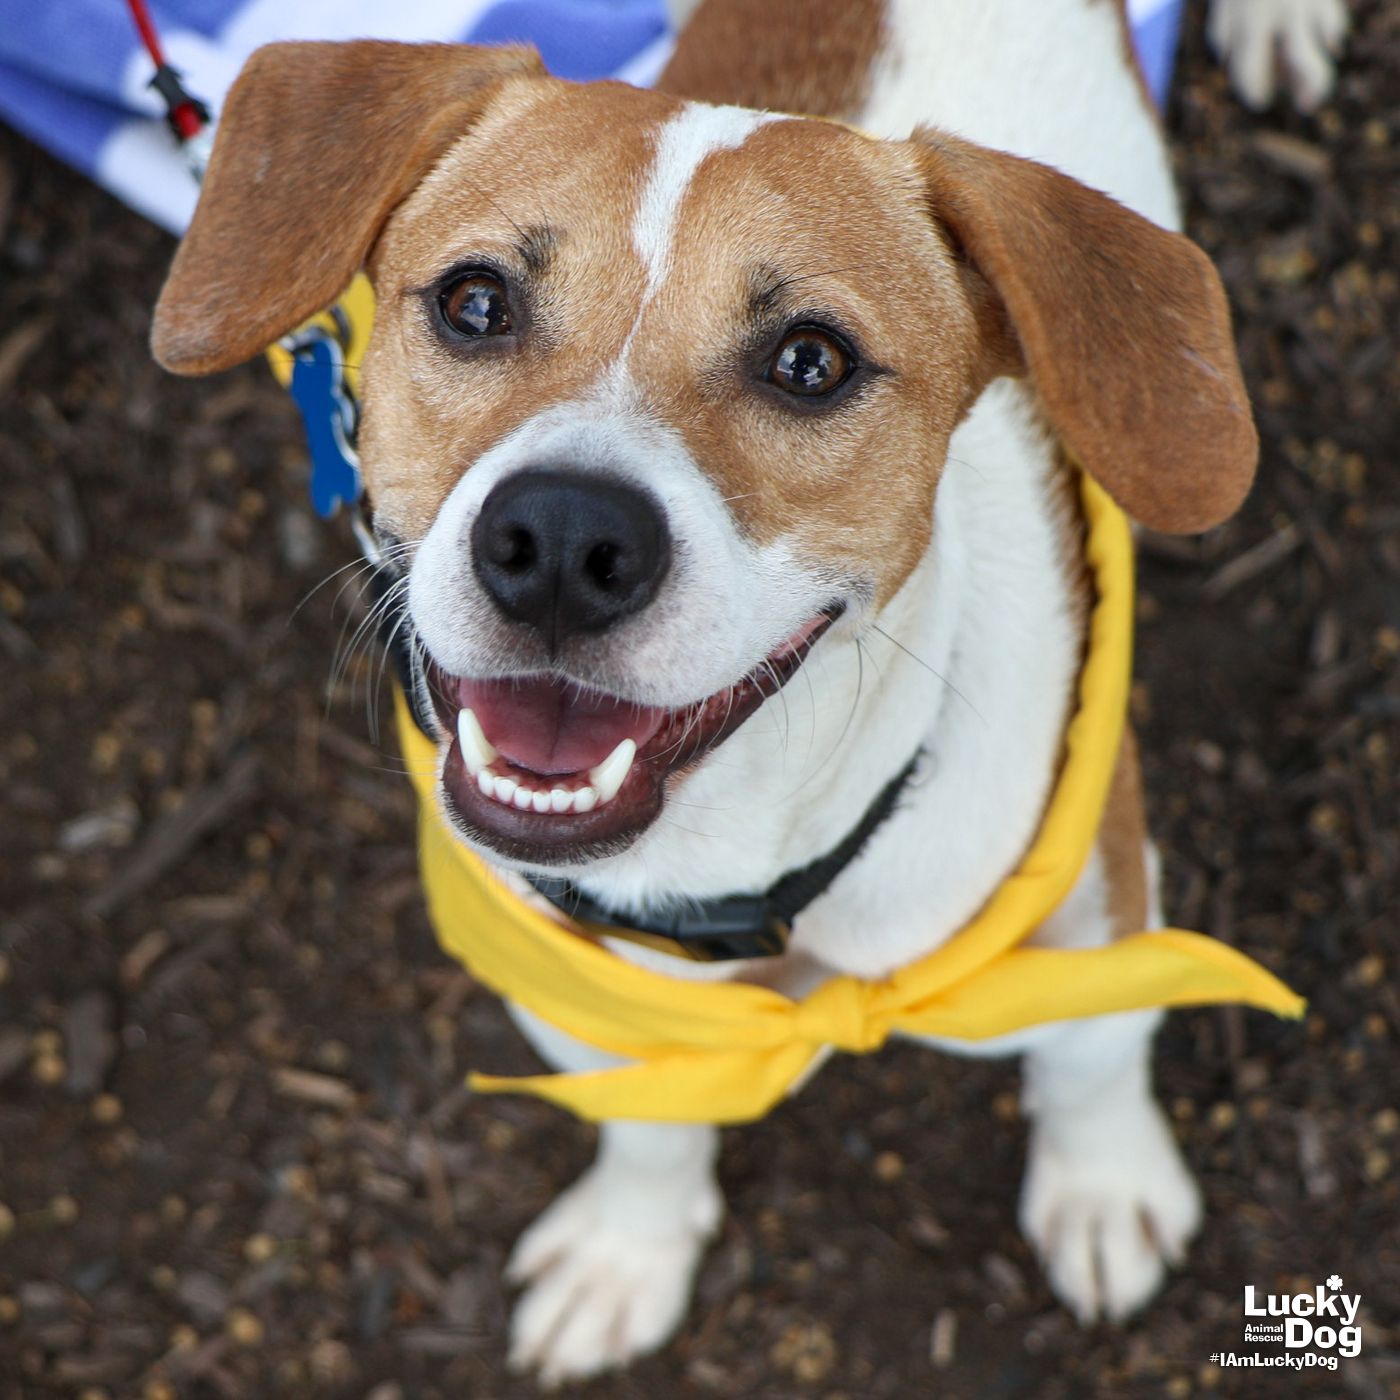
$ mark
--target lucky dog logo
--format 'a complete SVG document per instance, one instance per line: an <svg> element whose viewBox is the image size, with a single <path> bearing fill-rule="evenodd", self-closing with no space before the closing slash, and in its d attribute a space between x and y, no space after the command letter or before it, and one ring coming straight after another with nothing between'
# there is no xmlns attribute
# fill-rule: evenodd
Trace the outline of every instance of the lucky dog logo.
<svg viewBox="0 0 1400 1400"><path fill-rule="evenodd" d="M1244 1329L1242 1338L1246 1344L1284 1347L1282 1355L1262 1355L1258 1353L1217 1353L1211 1359L1223 1367L1246 1366L1337 1369L1340 1358L1356 1357L1361 1350L1361 1328L1358 1322L1361 1294L1343 1292L1344 1279L1335 1273L1311 1291L1288 1294L1261 1293L1254 1285L1246 1285L1243 1294Z"/></svg>

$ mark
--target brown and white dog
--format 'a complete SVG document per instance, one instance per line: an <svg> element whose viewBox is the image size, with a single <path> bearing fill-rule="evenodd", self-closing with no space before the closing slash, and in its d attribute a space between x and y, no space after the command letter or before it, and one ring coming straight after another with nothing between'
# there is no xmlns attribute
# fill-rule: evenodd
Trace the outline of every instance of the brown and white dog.
<svg viewBox="0 0 1400 1400"><path fill-rule="evenodd" d="M759 889L836 845L913 753L927 754L920 779L868 847L798 919L788 954L771 965L689 963L619 945L680 975L761 977L797 995L836 971L877 978L933 949L976 912L1028 846L1055 776L1084 643L1088 599L1070 453L1135 517L1160 530L1199 531L1232 513L1251 482L1257 448L1220 285L1207 259L1181 236L1163 138L1112 0L847 0L820 13L753 0L709 0L694 17L658 90L554 81L529 51L366 43L274 45L255 54L228 101L201 202L158 307L153 347L172 370L209 373L246 359L337 296L362 265L376 286L377 316L363 372L362 462L380 538L399 542L410 619L439 696L443 795L461 836L506 871L565 873L598 902L637 915L681 900ZM1148 1046L1158 1015L1142 1012L1042 1027L982 1048L1023 1054L1031 1144L1020 1218L1057 1292L1081 1319L1124 1316L1146 1301L1197 1227L1199 1197L1149 1088ZM513 1320L512 1359L554 1380L593 1373L660 1344L682 1319L699 1256L721 1215L712 1127L619 1122L604 1126L597 1163L521 1239L510 1272L526 1289ZM1096 849L1076 889L1037 937L1055 945L1092 945L1160 923L1132 744L1127 742ZM572 1070L610 1062L517 1010L518 1023L548 1061ZM769 700L747 677L785 680L809 651L798 682ZM674 767L677 727L691 739Z"/></svg>

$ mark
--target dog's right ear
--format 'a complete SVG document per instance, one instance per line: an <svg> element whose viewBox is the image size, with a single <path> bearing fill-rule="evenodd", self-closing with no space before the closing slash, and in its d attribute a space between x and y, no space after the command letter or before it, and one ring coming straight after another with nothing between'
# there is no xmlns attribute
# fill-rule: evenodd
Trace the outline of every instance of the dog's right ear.
<svg viewBox="0 0 1400 1400"><path fill-rule="evenodd" d="M511 76L542 76L544 69L532 48L358 41L275 43L255 51L227 96L195 215L174 260L155 313L151 344L156 360L178 374L206 374L250 358L338 296L360 268L391 211L483 110L494 84Z"/></svg>

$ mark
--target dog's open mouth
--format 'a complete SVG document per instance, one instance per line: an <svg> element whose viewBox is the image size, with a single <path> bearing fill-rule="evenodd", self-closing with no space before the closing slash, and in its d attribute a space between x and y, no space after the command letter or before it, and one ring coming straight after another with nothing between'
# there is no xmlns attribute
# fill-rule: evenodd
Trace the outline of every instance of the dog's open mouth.
<svg viewBox="0 0 1400 1400"><path fill-rule="evenodd" d="M500 854L547 865L624 850L661 811L667 779L692 767L727 738L789 680L842 609L837 605L808 620L735 685L677 709L644 706L552 675L533 675L480 680L449 676L428 661L429 688L437 715L452 738L442 774L447 805L467 833Z"/></svg>

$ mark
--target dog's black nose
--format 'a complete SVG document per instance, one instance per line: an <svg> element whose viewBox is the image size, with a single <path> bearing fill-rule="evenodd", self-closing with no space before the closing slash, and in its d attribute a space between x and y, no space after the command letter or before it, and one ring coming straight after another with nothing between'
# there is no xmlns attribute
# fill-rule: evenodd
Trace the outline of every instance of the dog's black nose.
<svg viewBox="0 0 1400 1400"><path fill-rule="evenodd" d="M531 468L503 480L487 495L472 531L473 565L478 578L505 616L536 628L553 647L570 635L599 633L645 607L654 598L670 564L670 536L660 506L647 492L620 480L558 469Z"/></svg>

